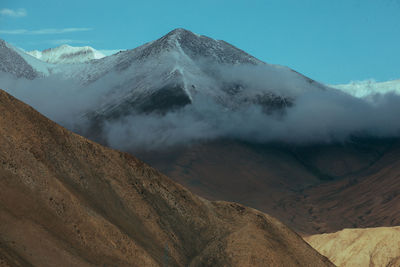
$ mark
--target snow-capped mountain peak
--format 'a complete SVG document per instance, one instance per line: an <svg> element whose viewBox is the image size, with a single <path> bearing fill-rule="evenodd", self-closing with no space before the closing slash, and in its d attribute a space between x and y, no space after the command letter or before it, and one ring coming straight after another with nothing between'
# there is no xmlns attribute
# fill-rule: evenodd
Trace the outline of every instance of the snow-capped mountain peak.
<svg viewBox="0 0 400 267"><path fill-rule="evenodd" d="M106 56L100 52L89 46L79 47L75 47L65 44L58 47L47 49L42 51L34 50L26 53L48 63L59 64L68 64L81 63L89 61L95 59L100 59Z"/></svg>
<svg viewBox="0 0 400 267"><path fill-rule="evenodd" d="M103 100L85 115L98 121L111 120L134 113L164 113L182 108L193 103L199 103L204 99L217 103L227 109L234 109L255 103L268 113L291 106L298 95L311 90L322 90L324 86L286 67L268 64L231 45L224 41L197 34L187 30L179 28L168 33L164 36L134 49L128 50L96 60L89 60L96 58L96 50L90 47L73 47L66 45L42 51L32 51L28 54L20 55L27 61L35 63L31 64L37 72L73 80L84 87L91 87L102 93L99 97ZM40 70L36 67L40 65L33 60L39 61L43 66ZM81 63L79 64L58 64L60 63Z"/></svg>
<svg viewBox="0 0 400 267"><path fill-rule="evenodd" d="M152 55L156 55L161 52L172 51L176 51L180 53L184 53L189 57L195 60L201 58L205 58L213 61L217 63L234 64L251 64L255 65L259 64L263 64L263 62L222 40L216 40L209 37L197 34L185 29L179 28L170 32L164 36L139 48L141 53L137 54L139 58L146 58Z"/></svg>

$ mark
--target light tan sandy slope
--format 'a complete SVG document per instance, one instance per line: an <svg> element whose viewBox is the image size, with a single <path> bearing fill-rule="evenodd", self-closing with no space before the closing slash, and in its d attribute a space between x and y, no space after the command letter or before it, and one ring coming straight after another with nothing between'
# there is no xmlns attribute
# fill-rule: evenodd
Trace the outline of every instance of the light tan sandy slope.
<svg viewBox="0 0 400 267"><path fill-rule="evenodd" d="M381 227L377 228L353 229L345 229L335 233L314 235L304 238L307 242L321 253L326 256L335 264L342 267L372 266L376 267L385 266L400 266L400 227Z"/></svg>

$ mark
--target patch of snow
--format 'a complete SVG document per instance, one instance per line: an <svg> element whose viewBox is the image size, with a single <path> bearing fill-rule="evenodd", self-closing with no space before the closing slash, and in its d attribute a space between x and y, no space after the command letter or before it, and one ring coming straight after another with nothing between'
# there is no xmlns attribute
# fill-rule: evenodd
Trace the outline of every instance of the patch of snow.
<svg viewBox="0 0 400 267"><path fill-rule="evenodd" d="M357 81L353 81L349 84L329 85L332 87L340 90L359 98L374 94L385 94L391 92L395 93L400 95L400 79L394 80L383 82L377 82L373 80Z"/></svg>
<svg viewBox="0 0 400 267"><path fill-rule="evenodd" d="M61 46L54 48L47 49L40 52L36 50L27 52L26 53L43 61L48 63L59 64L73 64L86 62L95 59L99 59L105 57L105 55L99 51L93 48L88 46L80 47L75 47L67 45L61 45Z"/></svg>

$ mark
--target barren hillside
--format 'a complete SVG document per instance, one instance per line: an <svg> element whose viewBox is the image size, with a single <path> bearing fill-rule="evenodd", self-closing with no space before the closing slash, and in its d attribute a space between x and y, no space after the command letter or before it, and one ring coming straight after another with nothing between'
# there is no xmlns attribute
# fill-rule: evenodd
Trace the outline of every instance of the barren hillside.
<svg viewBox="0 0 400 267"><path fill-rule="evenodd" d="M106 148L70 132L47 119L31 108L0 90L0 265L13 266L183 266L333 266L328 260L316 252L295 233L270 216L238 204L225 202L210 202L198 197L131 155Z"/></svg>
<svg viewBox="0 0 400 267"><path fill-rule="evenodd" d="M400 227L380 227L378 228L352 229L345 229L335 233L314 235L305 238L306 241L321 253L329 258L332 262L341 267L361 267L365 266L386 267L391 267L400 266Z"/></svg>

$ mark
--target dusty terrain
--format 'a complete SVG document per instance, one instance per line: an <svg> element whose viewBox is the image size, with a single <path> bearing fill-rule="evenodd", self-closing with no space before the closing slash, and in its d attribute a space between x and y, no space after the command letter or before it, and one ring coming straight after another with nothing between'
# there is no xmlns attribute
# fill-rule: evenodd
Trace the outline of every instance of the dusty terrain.
<svg viewBox="0 0 400 267"><path fill-rule="evenodd" d="M131 155L106 148L70 132L42 116L33 109L0 90L0 265L5 266L206 266L333 266L328 260L316 252L296 234L277 220L256 210L233 203L219 201L211 202L198 197Z"/></svg>
<svg viewBox="0 0 400 267"><path fill-rule="evenodd" d="M362 171L347 178L319 185L303 191L303 197L294 202L290 199L286 202L291 204L293 212L299 208L308 211L308 215L313 221L320 232L328 232L340 230L346 228L360 228L390 226L400 226L400 143L396 142L390 148L380 159L371 166Z"/></svg>
<svg viewBox="0 0 400 267"><path fill-rule="evenodd" d="M341 267L361 267L365 266L386 267L391 267L400 266L400 227L380 227L378 228L354 229L345 229L335 233L313 235L305 238L305 240L322 254L328 257L332 262Z"/></svg>
<svg viewBox="0 0 400 267"><path fill-rule="evenodd" d="M400 225L400 180L398 176L400 169L400 141L393 139L359 139L348 143L338 144L292 146L281 144L256 145L230 140L221 140L183 147L174 151L169 151L139 155L147 162L194 192L208 199L221 199L238 202L260 210L272 215L299 232L309 234L332 232L347 228L387 226Z"/></svg>

